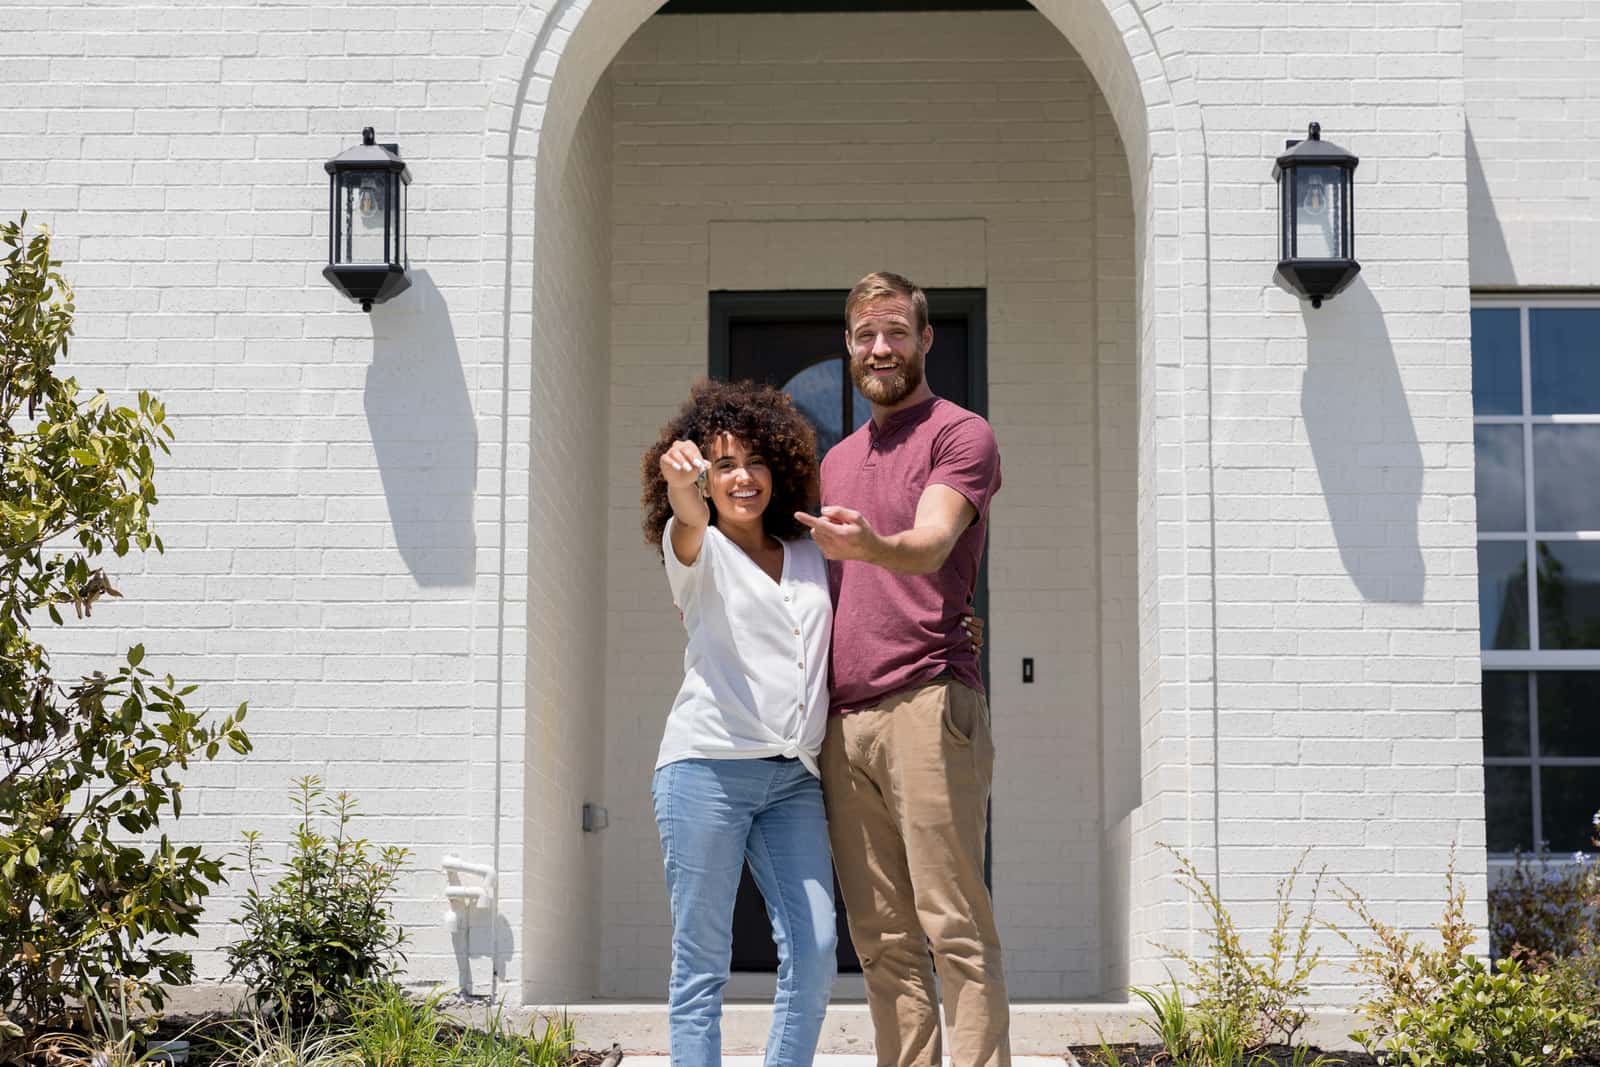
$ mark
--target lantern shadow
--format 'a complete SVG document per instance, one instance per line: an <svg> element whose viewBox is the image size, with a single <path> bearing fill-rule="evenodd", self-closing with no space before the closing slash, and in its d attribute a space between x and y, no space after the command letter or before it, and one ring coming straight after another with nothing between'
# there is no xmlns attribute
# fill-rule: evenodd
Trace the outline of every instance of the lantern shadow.
<svg viewBox="0 0 1600 1067"><path fill-rule="evenodd" d="M1427 578L1417 528L1424 472L1422 452L1383 312L1361 277L1318 310L1304 304L1308 346L1307 365L1302 384L1301 411L1342 564L1363 597L1369 601L1420 603Z"/></svg>
<svg viewBox="0 0 1600 1067"><path fill-rule="evenodd" d="M364 405L397 547L412 576L423 586L467 586L474 581L476 552L473 507L477 451L476 427L448 307L427 271L411 271L411 291L373 311L374 352L366 377Z"/></svg>
<svg viewBox="0 0 1600 1067"><path fill-rule="evenodd" d="M1470 121L1466 125L1467 198L1469 218L1470 278L1472 285L1518 285L1516 271L1489 187Z"/></svg>

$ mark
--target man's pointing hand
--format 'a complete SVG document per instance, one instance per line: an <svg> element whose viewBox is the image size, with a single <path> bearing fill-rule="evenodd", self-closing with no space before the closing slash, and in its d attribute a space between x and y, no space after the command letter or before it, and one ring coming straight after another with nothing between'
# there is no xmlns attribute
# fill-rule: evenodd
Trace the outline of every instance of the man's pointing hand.
<svg viewBox="0 0 1600 1067"><path fill-rule="evenodd" d="M835 506L821 508L820 518L801 511L795 514L795 519L810 529L812 538L828 560L857 560L871 562L876 558L882 546L882 540L862 515L853 509Z"/></svg>

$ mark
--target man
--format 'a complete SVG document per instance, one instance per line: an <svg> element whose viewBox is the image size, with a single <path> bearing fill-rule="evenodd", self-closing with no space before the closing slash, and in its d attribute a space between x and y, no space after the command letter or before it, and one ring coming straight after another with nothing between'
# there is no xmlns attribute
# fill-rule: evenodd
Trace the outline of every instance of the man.
<svg viewBox="0 0 1600 1067"><path fill-rule="evenodd" d="M872 407L872 420L832 449L821 464L821 517L798 514L829 561L835 605L831 711L821 762L831 844L854 944L862 962L880 1066L939 1067L942 1053L929 948L939 975L955 1067L1010 1064L1009 1021L999 942L983 871L986 811L995 754L976 650L959 623L970 609L985 538L989 500L1000 485L1000 459L992 431L982 418L932 394L923 367L933 339L924 292L900 275L883 272L864 277L848 296L846 341L853 379Z"/></svg>

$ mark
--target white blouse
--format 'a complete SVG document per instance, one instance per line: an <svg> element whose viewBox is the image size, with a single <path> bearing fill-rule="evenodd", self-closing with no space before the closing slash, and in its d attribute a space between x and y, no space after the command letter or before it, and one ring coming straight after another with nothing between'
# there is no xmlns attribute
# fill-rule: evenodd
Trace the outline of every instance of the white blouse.
<svg viewBox="0 0 1600 1067"><path fill-rule="evenodd" d="M743 758L781 755L798 758L813 775L818 775L817 757L824 737L829 704L828 671L832 613L826 565L820 550L809 540L783 541L784 559L781 578L777 583L747 554L712 525L707 528L695 565L683 566L672 547L670 518L663 539L667 579L688 635L683 680L668 717L656 767L689 758Z"/></svg>

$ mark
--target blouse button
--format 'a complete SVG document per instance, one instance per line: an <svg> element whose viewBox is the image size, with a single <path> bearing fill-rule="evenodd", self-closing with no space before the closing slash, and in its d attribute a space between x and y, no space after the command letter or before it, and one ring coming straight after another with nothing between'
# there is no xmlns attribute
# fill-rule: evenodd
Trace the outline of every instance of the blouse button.
<svg viewBox="0 0 1600 1067"><path fill-rule="evenodd" d="M798 628L793 629L793 634L797 636L801 634L801 630Z"/></svg>

